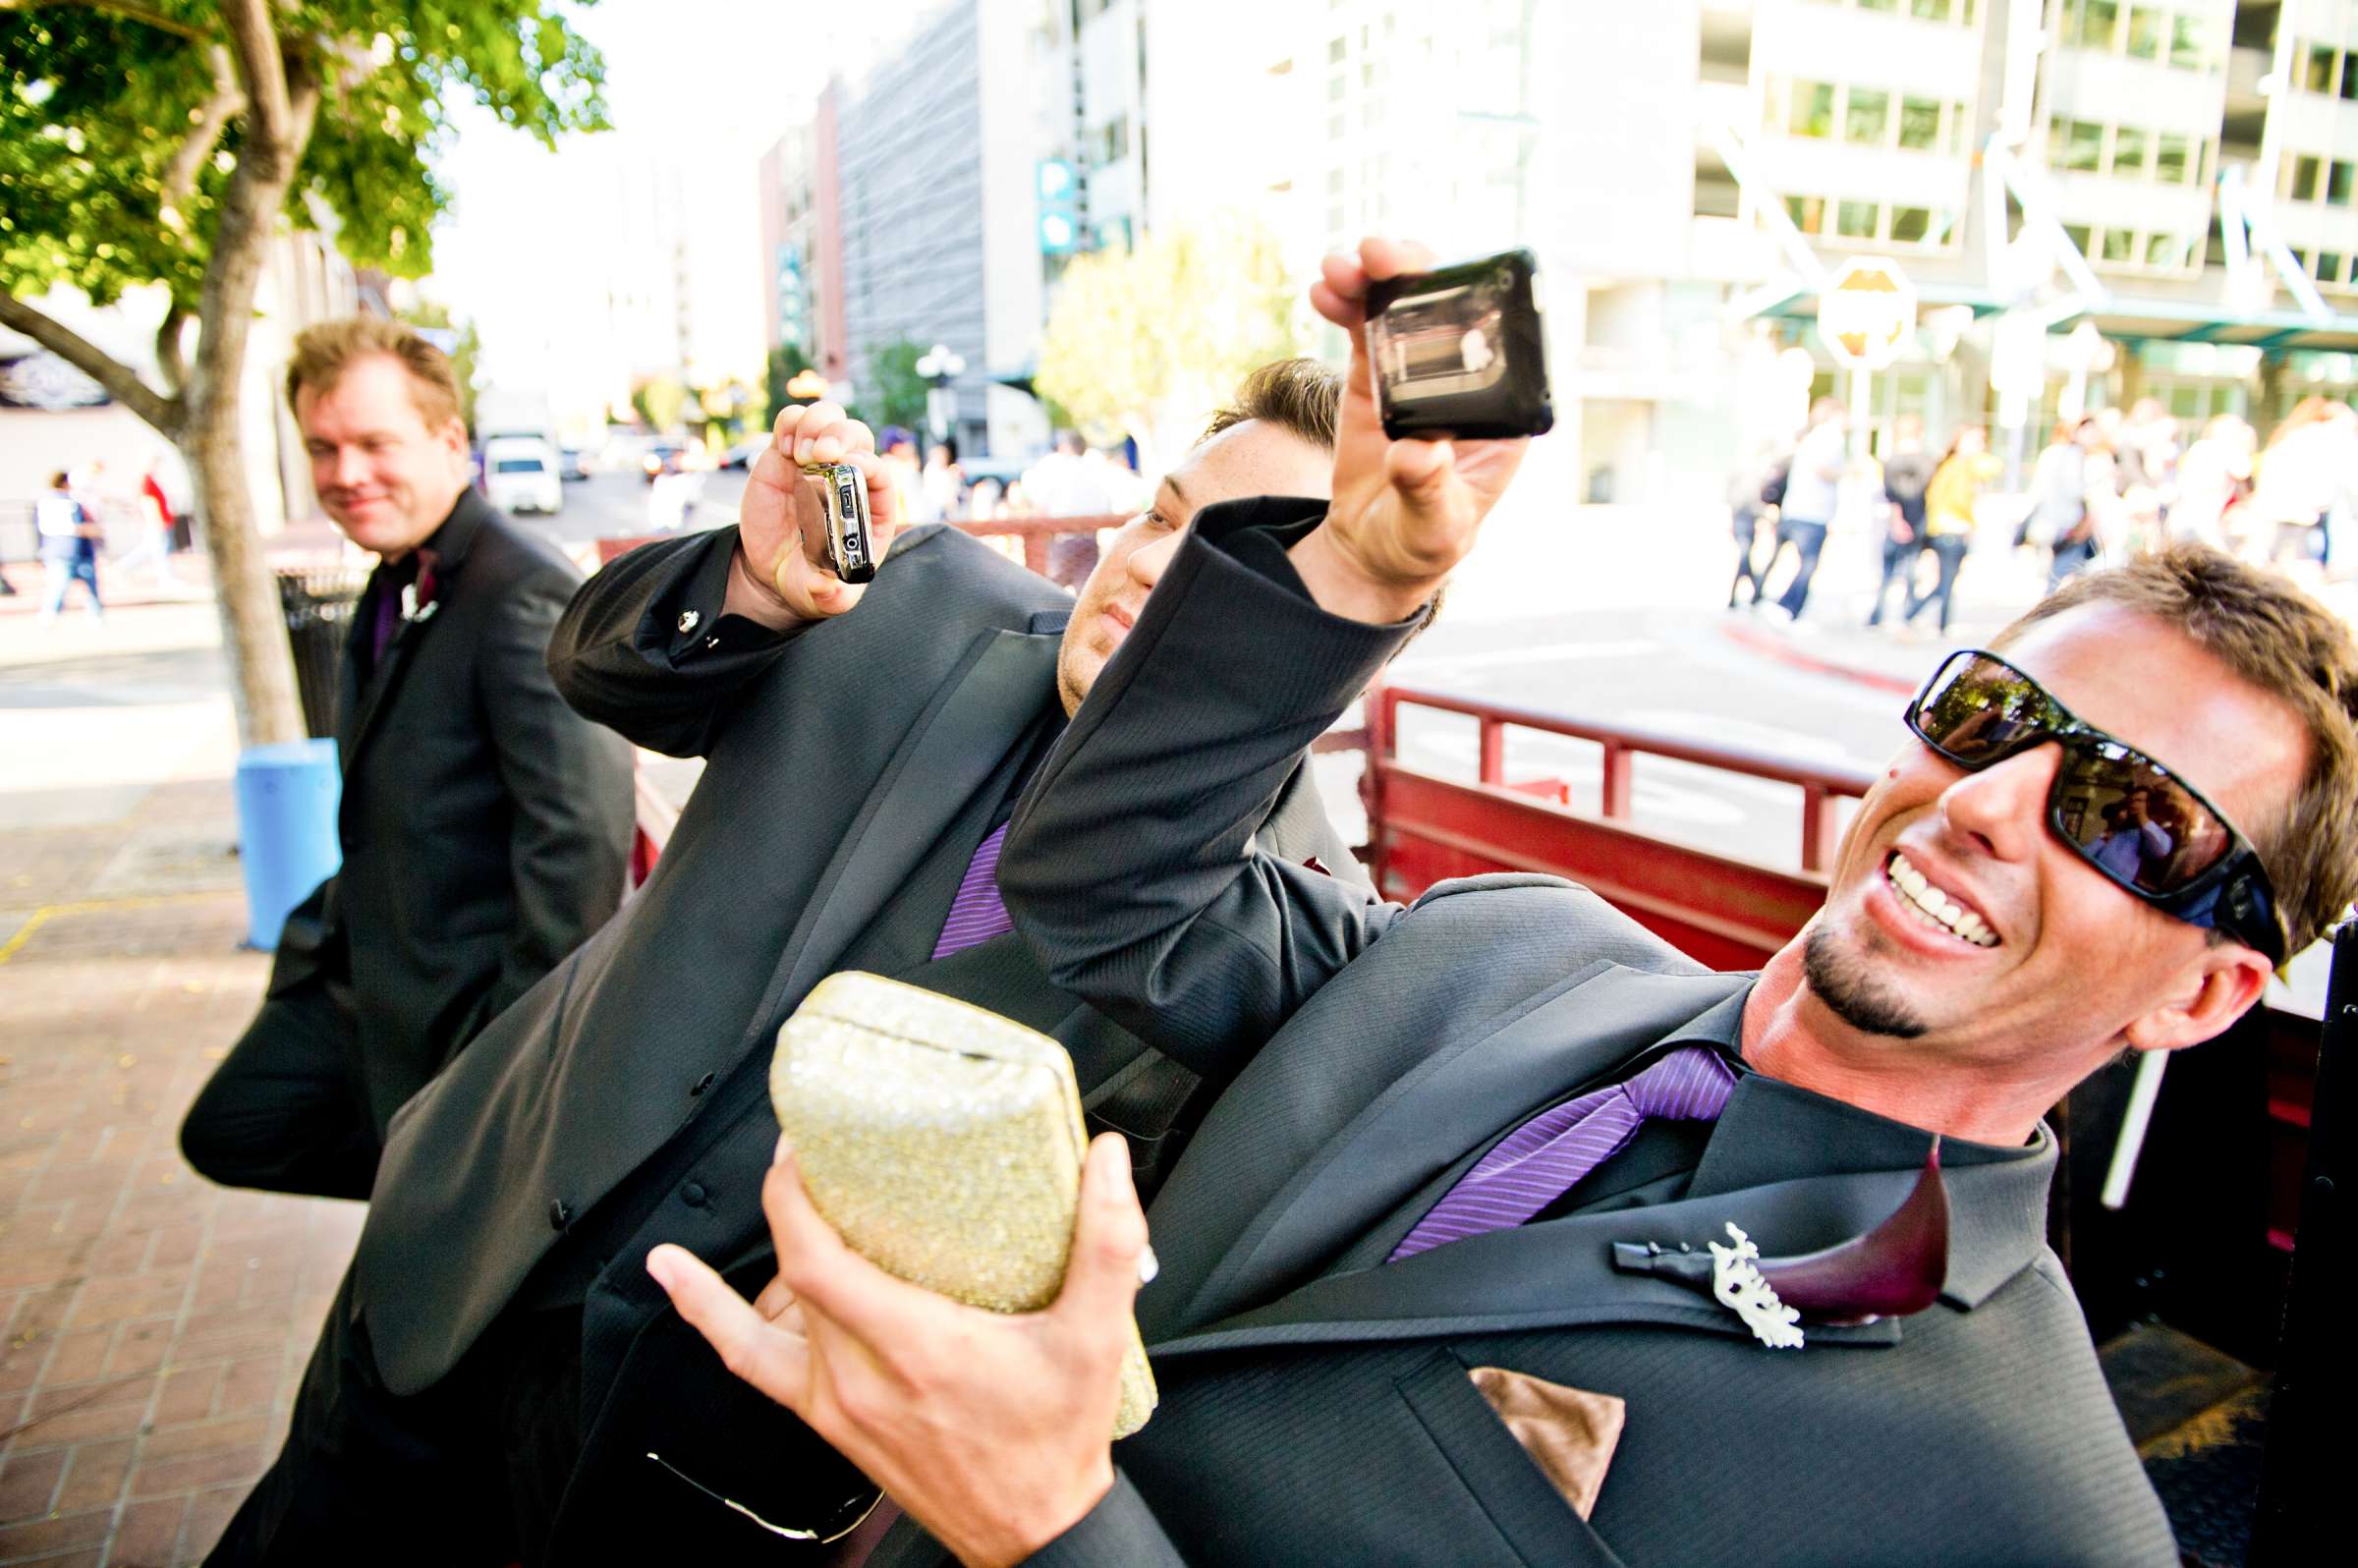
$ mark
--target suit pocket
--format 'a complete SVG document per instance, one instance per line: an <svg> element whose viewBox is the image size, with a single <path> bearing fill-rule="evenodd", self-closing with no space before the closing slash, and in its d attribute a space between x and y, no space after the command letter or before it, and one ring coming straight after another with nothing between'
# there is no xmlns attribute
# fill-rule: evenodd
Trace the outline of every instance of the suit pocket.
<svg viewBox="0 0 2358 1568"><path fill-rule="evenodd" d="M1620 1559L1571 1507L1532 1459L1475 1384L1470 1366L1450 1350L1441 1347L1396 1381L1395 1387L1463 1484L1517 1556L1537 1568L1621 1568Z"/></svg>

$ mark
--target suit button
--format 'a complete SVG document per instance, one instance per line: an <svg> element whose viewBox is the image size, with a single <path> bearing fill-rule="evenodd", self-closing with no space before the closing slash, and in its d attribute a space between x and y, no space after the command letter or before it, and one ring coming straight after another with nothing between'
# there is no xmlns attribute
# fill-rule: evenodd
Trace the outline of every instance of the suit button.
<svg viewBox="0 0 2358 1568"><path fill-rule="evenodd" d="M682 1201L692 1207L702 1207L706 1204L709 1195L706 1188L702 1183L691 1181L681 1191Z"/></svg>
<svg viewBox="0 0 2358 1568"><path fill-rule="evenodd" d="M716 1081L716 1073L707 1072L692 1085L689 1093L691 1098L701 1097Z"/></svg>
<svg viewBox="0 0 2358 1568"><path fill-rule="evenodd" d="M548 1211L549 1221L553 1229L561 1231L565 1229L573 1216L573 1211L568 1204L562 1199L556 1199L551 1202Z"/></svg>

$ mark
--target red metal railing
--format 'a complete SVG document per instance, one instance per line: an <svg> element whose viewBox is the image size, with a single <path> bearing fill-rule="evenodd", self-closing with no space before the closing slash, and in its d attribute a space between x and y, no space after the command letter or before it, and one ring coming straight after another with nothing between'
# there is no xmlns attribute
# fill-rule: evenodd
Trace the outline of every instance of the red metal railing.
<svg viewBox="0 0 2358 1568"><path fill-rule="evenodd" d="M1371 764L1367 778L1372 871L1387 897L1410 898L1445 877L1504 869L1541 871L1579 880L1704 963L1725 969L1757 967L1800 929L1825 897L1825 865L1835 841L1837 802L1863 796L1876 774L1853 766L1797 763L1781 756L1662 732L1496 703L1443 692L1387 685L1372 689L1367 700ZM1631 821L1636 757L1651 756L1795 786L1801 812L1798 872L1685 846L1637 829ZM1593 743L1601 751L1601 778L1595 812L1574 808L1568 786L1555 778L1508 779L1506 735L1515 728ZM1405 766L1398 753L1399 710L1410 706L1473 717L1477 724L1477 780L1471 783Z"/></svg>

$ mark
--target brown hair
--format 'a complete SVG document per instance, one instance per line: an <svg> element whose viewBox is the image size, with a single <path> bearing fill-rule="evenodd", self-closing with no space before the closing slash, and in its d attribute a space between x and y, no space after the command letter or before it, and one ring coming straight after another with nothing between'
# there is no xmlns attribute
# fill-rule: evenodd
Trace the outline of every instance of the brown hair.
<svg viewBox="0 0 2358 1568"><path fill-rule="evenodd" d="M298 334L286 375L286 394L291 411L305 388L323 393L331 389L354 363L370 356L392 357L409 373L414 403L430 429L461 416L460 386L450 359L437 347L403 323L376 316L355 315L314 324Z"/></svg>
<svg viewBox="0 0 2358 1568"><path fill-rule="evenodd" d="M2290 800L2269 821L2236 824L2250 834L2273 885L2291 953L2308 946L2358 895L2358 645L2336 618L2291 584L2209 547L2182 545L2112 569L2077 575L2012 624L1990 645L1998 651L2039 622L2085 604L2115 604L2153 616L2177 629L2246 682L2275 696L2299 714L2308 736L2307 770Z"/></svg>
<svg viewBox="0 0 2358 1568"><path fill-rule="evenodd" d="M1294 358L1267 363L1249 373L1239 385L1230 403L1216 412L1203 435L1206 440L1247 420L1260 420L1275 425L1311 445L1329 452L1334 448L1342 387L1342 376L1321 363L1310 358Z"/></svg>

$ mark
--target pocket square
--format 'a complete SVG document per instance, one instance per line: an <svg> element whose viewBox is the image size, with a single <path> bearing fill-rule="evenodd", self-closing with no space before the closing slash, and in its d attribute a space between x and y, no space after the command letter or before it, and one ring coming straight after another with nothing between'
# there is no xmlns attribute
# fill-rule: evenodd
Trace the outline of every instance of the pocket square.
<svg viewBox="0 0 2358 1568"><path fill-rule="evenodd" d="M1469 1370L1475 1386L1537 1466L1584 1522L1591 1516L1625 1423L1626 1402L1618 1397L1582 1390L1503 1369L1484 1367Z"/></svg>

